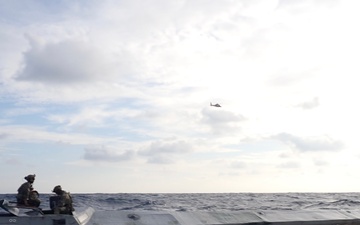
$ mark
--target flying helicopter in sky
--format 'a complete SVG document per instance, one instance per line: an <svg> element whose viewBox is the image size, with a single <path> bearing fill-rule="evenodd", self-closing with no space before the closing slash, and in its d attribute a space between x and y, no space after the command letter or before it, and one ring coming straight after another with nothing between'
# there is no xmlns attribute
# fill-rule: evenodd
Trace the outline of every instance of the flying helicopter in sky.
<svg viewBox="0 0 360 225"><path fill-rule="evenodd" d="M212 104L210 101L210 106L217 107L221 107L221 105L217 103L216 104Z"/></svg>

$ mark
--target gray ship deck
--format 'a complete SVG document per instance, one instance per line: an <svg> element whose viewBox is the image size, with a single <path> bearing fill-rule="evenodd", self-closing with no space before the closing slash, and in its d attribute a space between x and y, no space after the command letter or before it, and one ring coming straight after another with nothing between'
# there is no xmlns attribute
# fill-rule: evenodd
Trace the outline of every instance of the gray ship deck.
<svg viewBox="0 0 360 225"><path fill-rule="evenodd" d="M103 211L95 212L92 218L88 223L92 225L176 225L232 225L264 225L262 224L271 225L360 225L360 211L343 211L331 210L307 211L255 211L227 212L163 212L145 211L139 212L133 211Z"/></svg>

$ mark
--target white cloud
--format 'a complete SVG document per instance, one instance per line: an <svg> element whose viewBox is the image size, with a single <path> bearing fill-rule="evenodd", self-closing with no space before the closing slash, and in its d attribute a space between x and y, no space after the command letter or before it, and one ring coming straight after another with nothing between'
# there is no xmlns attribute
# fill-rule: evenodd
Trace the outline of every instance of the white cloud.
<svg viewBox="0 0 360 225"><path fill-rule="evenodd" d="M278 164L278 168L291 169L301 168L301 165L297 162L285 162L287 163L283 163L279 165Z"/></svg>
<svg viewBox="0 0 360 225"><path fill-rule="evenodd" d="M323 151L338 151L344 148L344 144L342 141L336 140L333 139L327 136L311 137L300 137L287 133L281 133L274 136L272 137L278 140L283 142L291 147L296 149L302 152Z"/></svg>
<svg viewBox="0 0 360 225"><path fill-rule="evenodd" d="M202 113L202 117L201 121L210 127L213 133L218 134L227 134L231 133L236 134L241 129L240 124L242 122L246 120L245 117L239 114L236 114L230 111L228 111L216 108L215 109L209 108L202 108L204 109L200 112Z"/></svg>
<svg viewBox="0 0 360 225"><path fill-rule="evenodd" d="M37 126L15 125L7 125L1 127L0 132L4 134L6 138L6 143L44 143L42 144L49 143L65 143L73 145L101 144L104 143L107 138L77 133L56 132L46 129L46 127Z"/></svg>
<svg viewBox="0 0 360 225"><path fill-rule="evenodd" d="M324 160L319 159L315 159L314 162L315 165L320 167L324 167L329 166L329 162L328 162Z"/></svg>
<svg viewBox="0 0 360 225"><path fill-rule="evenodd" d="M61 114L56 114L48 115L47 118L51 121L55 123L62 124L69 127L88 127L86 126L92 127L103 126L106 120L110 118L116 117L116 111L111 111L106 109L106 106L102 105L93 105L95 106L81 108L80 107L79 112L75 112L69 115L63 113Z"/></svg>
<svg viewBox="0 0 360 225"><path fill-rule="evenodd" d="M235 161L231 163L231 168L237 169L241 169L246 168L246 163L245 163L241 161Z"/></svg>
<svg viewBox="0 0 360 225"><path fill-rule="evenodd" d="M320 104L319 99L316 97L315 97L310 101L304 102L298 105L298 107L300 107L304 109L312 109L318 107Z"/></svg>
<svg viewBox="0 0 360 225"><path fill-rule="evenodd" d="M37 114L45 111L45 108L39 107L18 106L10 109L5 109L4 111L4 115L8 116L6 117L11 117L25 115Z"/></svg>
<svg viewBox="0 0 360 225"><path fill-rule="evenodd" d="M188 143L186 141L180 140L168 140L166 141L157 141L150 144L146 149L142 150L139 151L139 155L143 156L147 158L149 163L161 163L159 164L168 163L173 163L178 157L179 156L192 152L192 146Z"/></svg>
<svg viewBox="0 0 360 225"><path fill-rule="evenodd" d="M94 146L90 147L86 147L85 149L84 160L97 161L113 162L126 161L131 160L134 156L134 152L130 150L122 151L120 151L116 149L109 149L108 147L102 146Z"/></svg>
<svg viewBox="0 0 360 225"><path fill-rule="evenodd" d="M18 80L23 80L32 82L36 82L58 84L68 84L80 82L103 81L109 81L118 79L121 80L121 73L126 74L127 70L124 65L121 70L117 69L118 64L123 63L113 61L99 49L86 42L66 40L58 43L50 43L40 46L33 44L30 49L24 53L24 67L17 77Z"/></svg>
<svg viewBox="0 0 360 225"><path fill-rule="evenodd" d="M175 161L173 157L161 155L154 155L156 156L151 156L147 161L147 163L154 164L171 164L175 163Z"/></svg>

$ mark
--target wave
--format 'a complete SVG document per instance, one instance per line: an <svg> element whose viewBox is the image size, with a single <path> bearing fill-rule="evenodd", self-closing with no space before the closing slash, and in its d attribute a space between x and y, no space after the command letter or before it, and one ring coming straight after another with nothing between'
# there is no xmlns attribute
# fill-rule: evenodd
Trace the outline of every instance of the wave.
<svg viewBox="0 0 360 225"><path fill-rule="evenodd" d="M203 193L185 194L131 194L127 193L115 194L110 194L102 193L100 194L72 194L75 207L80 207L91 206L97 210L129 210L162 211L219 211L266 210L354 210L360 208L360 198L358 193L265 193L219 193L207 194ZM41 204L41 208L48 208L49 205L48 198L52 195L48 194L40 194ZM0 194L0 199L7 199L11 201L15 201L15 194Z"/></svg>

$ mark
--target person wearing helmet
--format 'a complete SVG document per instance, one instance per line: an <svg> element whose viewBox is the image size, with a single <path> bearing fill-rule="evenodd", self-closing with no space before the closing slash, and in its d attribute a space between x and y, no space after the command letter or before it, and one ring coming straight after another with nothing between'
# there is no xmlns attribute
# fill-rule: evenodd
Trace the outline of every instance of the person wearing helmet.
<svg viewBox="0 0 360 225"><path fill-rule="evenodd" d="M60 185L56 185L58 186L55 186L52 192L56 193L57 197L56 201L50 206L51 208L54 212L54 214L72 214L72 213L74 210L72 202L72 198L69 192L64 191ZM50 203L52 201L51 199Z"/></svg>
<svg viewBox="0 0 360 225"><path fill-rule="evenodd" d="M29 206L33 206L37 207L40 205L40 201L38 197L38 192L33 189L33 186L32 186L35 180L35 174L31 174L23 178L28 181L24 183L18 188L18 193L16 197L17 199L17 203L21 205Z"/></svg>

